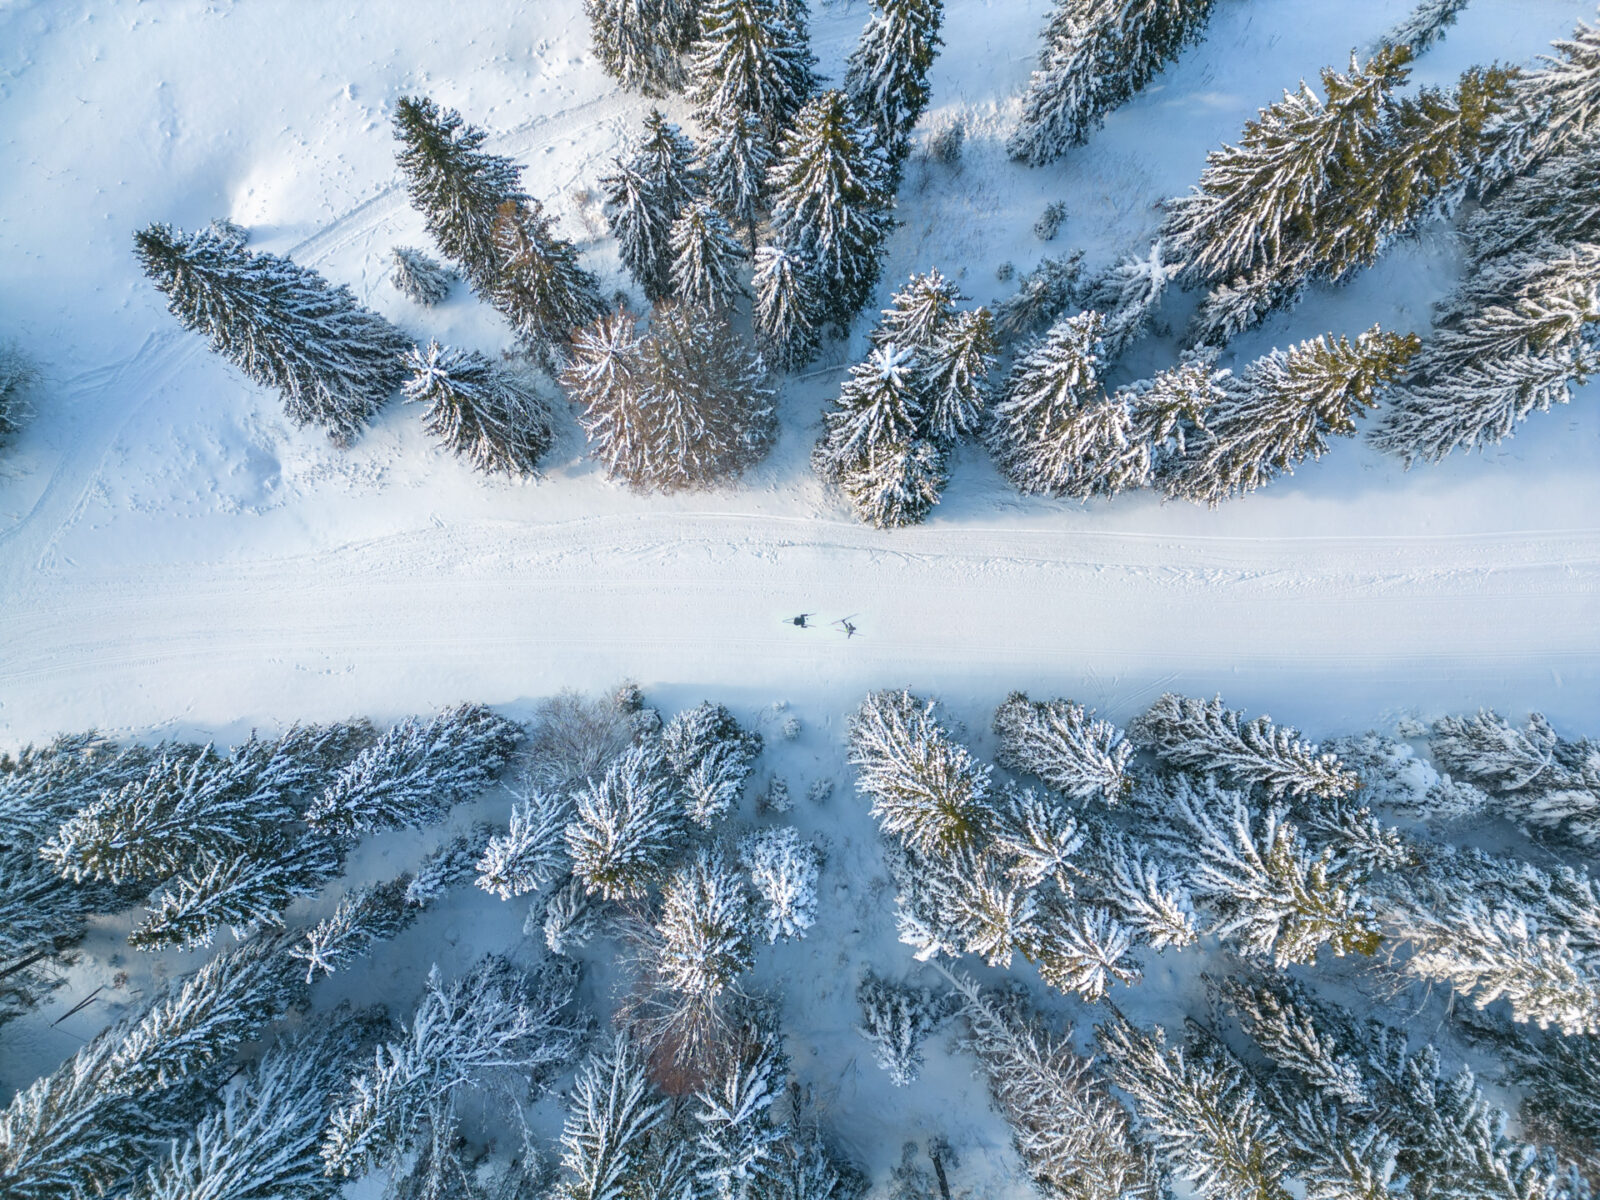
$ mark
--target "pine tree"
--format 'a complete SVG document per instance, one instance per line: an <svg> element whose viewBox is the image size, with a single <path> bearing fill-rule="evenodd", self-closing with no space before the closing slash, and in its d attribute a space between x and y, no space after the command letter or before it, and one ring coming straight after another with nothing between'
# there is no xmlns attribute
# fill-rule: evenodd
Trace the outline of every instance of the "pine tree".
<svg viewBox="0 0 1600 1200"><path fill-rule="evenodd" d="M944 446L976 433L985 417L991 394L989 378L998 357L993 321L986 307L956 314L924 353L923 371L927 396L923 424L929 437Z"/></svg>
<svg viewBox="0 0 1600 1200"><path fill-rule="evenodd" d="M553 440L552 415L544 401L529 386L498 369L480 353L444 347L432 340L425 351L414 346L404 358L412 373L404 388L407 401L428 405L424 418L425 429L449 449L485 473L503 472L519 478L537 474L538 464Z"/></svg>
<svg viewBox="0 0 1600 1200"><path fill-rule="evenodd" d="M996 761L1008 770L1032 774L1061 794L1081 800L1100 798L1114 805L1131 786L1127 768L1134 749L1118 729L1070 700L1030 701L1025 693L1015 691L996 709L992 728L1001 742Z"/></svg>
<svg viewBox="0 0 1600 1200"><path fill-rule="evenodd" d="M1496 794L1496 802L1513 819L1539 829L1553 830L1585 846L1600 842L1600 747L1587 738L1574 743L1561 738L1542 714L1532 712L1525 730L1517 730L1492 710L1482 710L1473 718L1445 717L1434 724L1429 747L1438 764L1459 779Z"/></svg>
<svg viewBox="0 0 1600 1200"><path fill-rule="evenodd" d="M602 68L625 86L648 95L661 95L682 86L682 70L678 56L693 37L696 5L690 0L584 0L584 9L591 27L591 44Z"/></svg>
<svg viewBox="0 0 1600 1200"><path fill-rule="evenodd" d="M847 468L865 459L871 453L898 444L907 444L918 435L924 417L913 350L887 340L874 349L866 360L852 367L833 409L824 415L824 435L812 458L823 478L837 478Z"/></svg>
<svg viewBox="0 0 1600 1200"><path fill-rule="evenodd" d="M746 256L726 219L707 200L695 200L686 205L670 229L669 239L673 254L671 273L672 293L680 303L714 310L727 309L742 291L737 276L737 264Z"/></svg>
<svg viewBox="0 0 1600 1200"><path fill-rule="evenodd" d="M1042 259L1037 267L1020 278L1016 293L997 304L995 311L995 330L1001 341L1007 343L1038 333L1072 310L1090 307L1083 304L1082 251L1076 251L1064 257Z"/></svg>
<svg viewBox="0 0 1600 1200"><path fill-rule="evenodd" d="M814 923L818 900L816 888L821 862L816 847L802 839L793 826L781 826L749 835L740 844L740 858L756 891L764 903L763 931L768 943L803 938Z"/></svg>
<svg viewBox="0 0 1600 1200"><path fill-rule="evenodd" d="M650 884L665 876L667 862L680 848L685 828L671 779L656 750L635 745L614 762L600 781L592 781L574 796L576 812L565 833L574 874L591 894L598 893L606 899L643 897Z"/></svg>
<svg viewBox="0 0 1600 1200"><path fill-rule="evenodd" d="M1460 11L1465 8L1469 0L1420 0L1409 14L1384 34L1380 41L1380 46L1402 46L1408 48L1414 56L1420 55L1444 37L1449 26L1453 25Z"/></svg>
<svg viewBox="0 0 1600 1200"><path fill-rule="evenodd" d="M921 365L937 343L947 334L956 315L955 305L963 298L957 286L935 268L925 273L912 275L906 284L894 294L872 336L873 346L895 345L906 351Z"/></svg>
<svg viewBox="0 0 1600 1200"><path fill-rule="evenodd" d="M355 1077L328 1122L320 1150L328 1174L349 1178L394 1161L418 1143L425 1130L431 1129L437 1142L442 1131L453 1131L455 1094L463 1087L482 1085L496 1071L515 1071L539 1088L574 1062L587 1031L588 1018L572 1010L578 972L573 967L545 966L530 979L503 957L487 956L457 982L446 985L436 966L430 972L423 998L403 1035L378 1047L371 1067Z"/></svg>
<svg viewBox="0 0 1600 1200"><path fill-rule="evenodd" d="M1289 1200L1290 1165L1283 1132L1265 1111L1262 1100L1238 1063L1219 1041L1197 1033L1198 1044L1192 1048L1167 1045L1160 1030L1151 1035L1118 1016L1095 1029L1112 1081L1131 1098L1159 1153L1175 1172L1188 1179L1203 1200Z"/></svg>
<svg viewBox="0 0 1600 1200"><path fill-rule="evenodd" d="M750 254L755 255L757 223L765 207L766 183L775 154L772 141L756 114L742 110L707 121L705 141L701 148L699 166L707 197L726 214L730 222L744 230Z"/></svg>
<svg viewBox="0 0 1600 1200"><path fill-rule="evenodd" d="M187 236L166 225L153 224L135 235L136 256L145 273L168 298L168 309L187 329L205 335L213 351L225 357L255 383L280 391L287 415L298 425L320 424L336 444L346 444L355 437L401 383L399 356L407 344L402 334L381 317L360 306L346 286L333 286L316 272L275 255L249 252L206 231Z"/></svg>
<svg viewBox="0 0 1600 1200"><path fill-rule="evenodd" d="M312 983L319 974L333 974L368 952L376 944L394 937L412 923L421 912L425 904L412 901L408 893L415 876L407 872L391 880L362 886L346 893L332 914L307 931L300 943L289 950L290 957L306 962L306 983Z"/></svg>
<svg viewBox="0 0 1600 1200"><path fill-rule="evenodd" d="M1085 140L1102 122L1106 113L1123 104L1144 87L1187 45L1200 39L1214 0L1059 0L1044 31L1045 45L1024 97L1021 121L1008 143L1010 156L1040 166Z"/></svg>
<svg viewBox="0 0 1600 1200"><path fill-rule="evenodd" d="M826 318L840 334L869 299L879 277L884 244L893 226L887 162L854 115L845 94L834 89L815 96L795 117L770 176L769 187L772 194L771 242L797 256L817 283L819 321Z"/></svg>
<svg viewBox="0 0 1600 1200"><path fill-rule="evenodd" d="M372 1018L340 1014L320 1032L276 1043L250 1070L241 1084L224 1092L221 1105L210 1110L183 1141L174 1143L166 1157L153 1166L132 1194L140 1200L193 1200L197 1197L281 1197L296 1200L331 1200L340 1184L325 1174L318 1148L333 1094L343 1084L355 1048L371 1033Z"/></svg>
<svg viewBox="0 0 1600 1200"><path fill-rule="evenodd" d="M1215 505L1227 498L1247 493L1327 451L1329 435L1352 436L1355 422L1415 355L1421 343L1413 336L1384 333L1374 327L1352 342L1341 336L1336 342L1327 336L1302 342L1288 351L1278 350L1251 363L1223 401L1205 415L1204 434L1186 444L1184 459L1173 464L1163 481L1169 495Z"/></svg>
<svg viewBox="0 0 1600 1200"><path fill-rule="evenodd" d="M628 157L614 159L615 173L600 180L606 196L605 210L610 229L618 239L622 261L652 301L671 296L673 253L671 229L685 207L700 194L700 179L695 165L693 144L656 108L652 108L645 118L645 132Z"/></svg>
<svg viewBox="0 0 1600 1200"><path fill-rule="evenodd" d="M873 0L871 15L848 62L844 86L864 121L873 131L877 144L886 151L895 178L909 148L909 134L928 105L930 94L928 73L942 43L940 32L943 15L943 0Z"/></svg>
<svg viewBox="0 0 1600 1200"><path fill-rule="evenodd" d="M538 890L562 873L566 864L565 831L570 815L570 807L565 798L534 790L512 806L508 831L489 840L476 864L477 886L506 900Z"/></svg>
<svg viewBox="0 0 1600 1200"><path fill-rule="evenodd" d="M556 1193L563 1200L628 1200L648 1168L653 1143L665 1133L666 1103L649 1084L641 1052L627 1038L619 1038L594 1052L580 1070L571 1094L561 1140L563 1151L563 1178Z"/></svg>
<svg viewBox="0 0 1600 1200"><path fill-rule="evenodd" d="M524 933L532 933L536 913L538 917L537 927L552 954L568 955L587 944L601 929L603 911L576 877L569 876L553 888L542 910L532 909Z"/></svg>
<svg viewBox="0 0 1600 1200"><path fill-rule="evenodd" d="M989 820L989 771L955 742L937 721L934 702L925 702L905 692L871 692L849 722L850 761L858 769L857 791L873 800L872 813L885 833L901 839L920 853L944 853L979 841Z"/></svg>
<svg viewBox="0 0 1600 1200"><path fill-rule="evenodd" d="M685 812L694 823L707 828L726 816L737 804L763 746L761 735L743 730L725 706L708 701L678 713L662 728L659 745L667 768L682 789Z"/></svg>
<svg viewBox="0 0 1600 1200"><path fill-rule="evenodd" d="M815 87L815 61L808 49L805 0L702 0L699 41L691 62L692 94L697 106L696 115L703 125L728 127L742 115L747 115L760 125L766 147L773 146L790 126Z"/></svg>
<svg viewBox="0 0 1600 1200"><path fill-rule="evenodd" d="M1502 177L1524 172L1549 155L1564 153L1600 130L1600 28L1580 21L1570 39L1554 41L1555 55L1543 56L1541 69L1521 74L1516 87L1517 112L1505 122L1499 156Z"/></svg>
<svg viewBox="0 0 1600 1200"><path fill-rule="evenodd" d="M446 299L456 278L456 273L415 248L397 246L392 249L390 257L392 265L390 279L392 286L408 299L425 307L433 307Z"/></svg>
<svg viewBox="0 0 1600 1200"><path fill-rule="evenodd" d="M1246 722L1241 711L1227 710L1220 696L1208 702L1166 693L1131 727L1135 741L1151 748L1164 762L1196 772L1215 774L1239 786L1259 786L1270 796L1337 798L1352 793L1361 783L1355 774L1342 766L1334 755L1319 752L1318 746L1302 741L1294 727L1274 725L1266 714Z"/></svg>
<svg viewBox="0 0 1600 1200"><path fill-rule="evenodd" d="M1131 408L1124 399L1105 396L1098 377L1103 319L1092 310L1062 321L1015 363L1007 379L1001 400L995 405L989 440L990 449L1004 473L1021 490L1083 499L1096 494L1110 494L1146 483L1150 470L1149 447L1133 439Z"/></svg>
<svg viewBox="0 0 1600 1200"><path fill-rule="evenodd" d="M396 158L412 204L424 217L425 227L439 249L462 270L473 290L483 296L491 293L499 275L500 259L494 245L495 228L503 204L510 202L519 204L528 200L519 183L520 169L509 159L482 151L487 133L464 123L458 111L442 109L427 97L401 97L395 106L395 136L402 146Z"/></svg>
<svg viewBox="0 0 1600 1200"><path fill-rule="evenodd" d="M1073 861L1077 893L1081 898L1104 908L1154 950L1192 945L1199 937L1198 923L1182 865L1108 825L1085 822L1085 846Z"/></svg>
<svg viewBox="0 0 1600 1200"><path fill-rule="evenodd" d="M861 1010L861 1024L855 1028L873 1047L874 1061L887 1072L894 1086L908 1086L919 1078L924 1059L922 1045L928 1036L937 1030L950 1013L949 1006L930 989L895 983L878 977L869 970L857 985L856 998Z"/></svg>
<svg viewBox="0 0 1600 1200"><path fill-rule="evenodd" d="M727 1048L725 1065L697 1092L695 1118L699 1128L695 1174L705 1193L716 1200L757 1200L771 1195L782 1168L781 1145L786 1132L773 1123L771 1110L782 1094L788 1063L775 1022L758 1016L745 1020Z"/></svg>
<svg viewBox="0 0 1600 1200"><path fill-rule="evenodd" d="M718 852L704 849L663 883L661 912L655 927L661 941L657 966L664 983L676 992L699 1001L715 998L754 963L749 898L738 875Z"/></svg>
<svg viewBox="0 0 1600 1200"><path fill-rule="evenodd" d="M1362 67L1353 60L1348 76L1326 69L1322 76L1325 99L1319 99L1305 83L1247 123L1239 144L1210 153L1198 186L1189 195L1170 201L1163 236L1175 256L1184 260L1186 280L1214 283L1245 276L1260 266L1278 274L1318 228L1331 195L1338 196L1342 164L1364 164L1377 159L1384 98L1406 78L1409 52L1401 47L1380 51Z"/></svg>
<svg viewBox="0 0 1600 1200"><path fill-rule="evenodd" d="M508 319L522 344L549 366L553 361L552 347L564 345L576 329L599 318L605 310L596 276L581 267L574 245L554 232L554 223L537 201L505 201L497 211L491 237L498 268L486 298Z"/></svg>
<svg viewBox="0 0 1600 1200"><path fill-rule="evenodd" d="M1408 460L1438 461L1457 448L1483 447L1504 440L1529 413L1570 401L1572 388L1600 369L1600 245L1580 243L1561 252L1548 247L1509 256L1470 280L1443 309L1443 324L1415 358L1386 418L1374 435L1375 444Z"/></svg>
<svg viewBox="0 0 1600 1200"><path fill-rule="evenodd" d="M818 348L820 323L823 318L819 283L812 273L810 263L784 246L764 245L755 250L752 286L755 293L752 317L764 356L779 369L794 370L810 361Z"/></svg>
<svg viewBox="0 0 1600 1200"><path fill-rule="evenodd" d="M842 466L838 479L839 485L859 519L878 528L893 528L920 523L937 503L948 480L944 452L936 443L924 438L917 438L908 442L892 443L871 450Z"/></svg>
<svg viewBox="0 0 1600 1200"><path fill-rule="evenodd" d="M1600 187L1600 137L1589 137L1541 162L1536 169L1512 179L1467 216L1463 230L1472 259L1481 269L1512 253L1533 251L1545 244L1600 243L1600 213L1586 199Z"/></svg>
<svg viewBox="0 0 1600 1200"><path fill-rule="evenodd" d="M1049 1032L1018 996L984 994L968 976L947 976L959 996L970 1033L963 1045L975 1054L995 1105L1010 1126L1017 1149L1032 1178L1050 1194L1069 1200L1157 1200L1167 1194L1164 1176L1150 1149L1137 1136L1128 1115L1095 1072L1091 1060L1074 1051L1070 1028L1057 1033Z"/></svg>
<svg viewBox="0 0 1600 1200"><path fill-rule="evenodd" d="M391 727L338 774L306 812L306 821L325 835L349 839L371 830L421 825L440 820L452 806L482 791L493 782L522 738L522 727L480 705L462 704L427 720L412 716Z"/></svg>
<svg viewBox="0 0 1600 1200"><path fill-rule="evenodd" d="M673 305L656 309L649 334L639 339L623 314L607 317L579 335L561 381L584 410L579 419L609 475L641 490L672 490L712 486L734 476L764 457L776 435L773 396L760 358L746 347L720 315Z"/></svg>

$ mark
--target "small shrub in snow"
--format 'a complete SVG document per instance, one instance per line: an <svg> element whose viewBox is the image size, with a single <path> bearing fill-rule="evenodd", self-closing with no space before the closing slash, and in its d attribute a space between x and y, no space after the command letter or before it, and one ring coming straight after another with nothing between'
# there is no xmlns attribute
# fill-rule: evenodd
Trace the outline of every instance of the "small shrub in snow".
<svg viewBox="0 0 1600 1200"><path fill-rule="evenodd" d="M835 789L835 781L831 778L820 778L813 781L807 790L807 800L814 805L820 805L826 802L832 795Z"/></svg>
<svg viewBox="0 0 1600 1200"><path fill-rule="evenodd" d="M946 125L931 137L928 143L928 154L936 161L948 167L954 167L960 164L966 135L965 124L957 119Z"/></svg>
<svg viewBox="0 0 1600 1200"><path fill-rule="evenodd" d="M26 395L36 379L36 372L16 348L0 345L0 447L17 434L33 413Z"/></svg>
<svg viewBox="0 0 1600 1200"><path fill-rule="evenodd" d="M817 903L816 885L820 868L820 855L814 846L802 840L797 830L788 825L750 835L741 845L741 857L756 890L765 903L762 921L767 942L802 938L814 922Z"/></svg>
<svg viewBox="0 0 1600 1200"><path fill-rule="evenodd" d="M802 731L802 721L796 716L791 714L785 717L781 726L781 736L788 741L796 740Z"/></svg>
<svg viewBox="0 0 1600 1200"><path fill-rule="evenodd" d="M1033 226L1033 234L1042 241L1050 241L1054 240L1067 216L1067 209L1064 202L1057 201L1048 204Z"/></svg>
<svg viewBox="0 0 1600 1200"><path fill-rule="evenodd" d="M447 297L457 276L456 272L413 247L395 247L391 252L391 284L408 299L426 307L435 306Z"/></svg>
<svg viewBox="0 0 1600 1200"><path fill-rule="evenodd" d="M761 798L761 807L763 811L782 814L792 810L793 803L787 782L781 777L774 776L768 783L765 793Z"/></svg>

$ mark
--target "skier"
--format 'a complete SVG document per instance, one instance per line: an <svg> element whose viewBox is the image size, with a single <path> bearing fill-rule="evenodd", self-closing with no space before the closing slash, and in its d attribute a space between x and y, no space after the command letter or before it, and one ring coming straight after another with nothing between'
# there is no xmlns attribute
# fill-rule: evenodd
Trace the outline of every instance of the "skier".
<svg viewBox="0 0 1600 1200"><path fill-rule="evenodd" d="M786 619L786 622L800 628L807 628L808 619L814 613L803 613L794 617Z"/></svg>
<svg viewBox="0 0 1600 1200"><path fill-rule="evenodd" d="M847 634L847 641L854 636L857 631L856 627L848 617L836 621L835 625L841 628Z"/></svg>

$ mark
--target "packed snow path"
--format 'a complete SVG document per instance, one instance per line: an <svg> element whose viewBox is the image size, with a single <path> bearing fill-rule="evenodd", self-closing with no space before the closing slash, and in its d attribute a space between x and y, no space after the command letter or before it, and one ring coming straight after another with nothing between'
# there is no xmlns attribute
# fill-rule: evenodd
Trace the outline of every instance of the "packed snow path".
<svg viewBox="0 0 1600 1200"><path fill-rule="evenodd" d="M886 535L853 524L805 467L823 402L857 341L785 391L779 450L741 485L709 496L633 497L603 483L570 428L540 485L488 483L438 453L397 400L347 453L284 424L275 396L249 386L174 324L128 252L135 227L229 216L251 229L252 244L318 268L418 336L497 351L506 331L463 290L432 312L409 306L385 282L389 246L427 243L396 182L387 117L396 95L424 90L488 128L612 288L623 283L590 190L648 106L601 76L589 55L579 0L461 4L440 28L407 3L361 6L359 15L176 3L159 11L106 1L10 5L0 19L0 147L19 170L0 172L0 336L17 338L45 367L38 421L0 463L0 746L91 723L118 728L413 712L456 699L507 702L629 675L673 702L817 696L837 712L872 684L998 695L1013 686L1068 693L1125 717L1162 687L1225 692L1232 703L1281 711L1320 734L1399 708L1539 707L1581 731L1600 719L1600 485L1595 384L1570 409L1536 416L1498 452L1408 472L1353 441L1252 498L1211 512L1137 496L1088 507L1018 498L970 448L927 527ZM912 271L938 265L980 302L1006 295L994 267L1082 247L1095 265L1140 245L1155 223L1154 201L1188 188L1210 150L1303 75L1347 61L1409 6L1222 3L1206 38L1082 149L1041 170L1008 164L1000 147L1036 49L1045 0L951 0L925 133L959 116L969 133L960 173L913 156L883 293ZM1432 236L1391 252L1376 269L1238 341L1239 357L1325 331L1421 327L1459 268L1447 239ZM1472 62L1528 60L1594 10L1591 0L1479 1L1417 66L1416 82L1447 83ZM813 39L824 71L837 78L866 6L816 4ZM1029 231L1047 201L1070 209L1059 239L1046 246ZM781 623L801 610L819 613L811 630ZM851 613L860 633L849 640L830 622Z"/></svg>

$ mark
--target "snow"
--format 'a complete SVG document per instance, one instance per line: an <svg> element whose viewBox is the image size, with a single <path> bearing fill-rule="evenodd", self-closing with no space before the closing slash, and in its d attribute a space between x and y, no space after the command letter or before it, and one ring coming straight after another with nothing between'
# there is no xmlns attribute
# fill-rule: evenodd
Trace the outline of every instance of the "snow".
<svg viewBox="0 0 1600 1200"><path fill-rule="evenodd" d="M387 115L398 96L422 90L492 132L487 149L512 156L608 292L625 283L598 207L598 177L638 131L649 102L616 89L592 62L579 0L457 0L446 17L411 0L343 4L209 0L16 0L0 9L0 334L18 340L43 368L35 421L0 459L0 748L76 728L240 738L251 728L364 714L382 722L468 700L519 716L562 686L601 690L628 676L667 713L711 697L769 734L762 765L802 796L816 779L845 778L842 718L869 688L909 685L966 719L974 752L992 758L987 716L1010 689L1071 697L1122 723L1170 689L1292 722L1314 740L1416 714L1540 708L1567 737L1600 731L1599 383L1494 451L1412 470L1346 439L1323 460L1215 512L1139 494L1087 505L1017 496L976 448L959 452L944 499L924 527L879 532L859 525L808 468L821 417L871 324L783 390L776 452L735 486L707 493L643 497L606 483L568 414L542 482L489 481L436 447L398 396L350 450L335 449L177 327L131 256L132 231L156 220L194 229L226 216L250 230L251 245L314 267L416 336L495 354L510 331L462 285L434 310L411 305L387 282L393 245L429 246L398 182ZM1047 0L950 0L919 144L959 117L968 130L959 170L912 154L879 297L935 266L980 302L1009 294L994 269L1081 247L1091 268L1145 247L1160 198L1185 192L1212 150L1283 89L1369 45L1410 6L1397 0L1220 0L1208 35L1083 147L1039 170L1008 163L1002 145L1033 59ZM865 805L843 785L828 802L786 814L826 850L817 923L804 941L758 953L757 983L786 985L791 1053L860 1157L882 1174L904 1140L944 1132L963 1154L965 1182L1017 1171L967 1061L933 1049L919 1087L893 1090L850 1029L860 965L909 970ZM1234 343L1237 362L1322 332L1418 328L1460 271L1449 238L1429 233L1335 293L1322 291ZM1415 81L1444 83L1475 61L1528 61L1595 11L1591 0L1475 0L1416 68ZM464 887L377 957L368 978L405 1004L432 960L459 974L482 946L514 944L525 908ZM101 1005L45 1030L116 963L91 968L7 1045L4 1088L57 1061L109 1015ZM861 0L822 1L812 15L813 49L834 81L868 13ZM410 842L385 834L355 870L390 876L411 858ZM1155 962L1139 994L1168 1001L1193 984ZM1064 198L1069 215L1051 244L1031 232L1045 204ZM1170 341L1133 352L1135 375L1172 365ZM781 697L806 723L796 742L776 738ZM188 970L188 959L128 957L124 969ZM499 793L471 811L504 824L511 799ZM111 955L127 924L97 931L90 951ZM318 996L331 1004L351 982L336 976ZM783 623L801 610L820 614L810 629ZM847 615L861 632L850 639L828 623Z"/></svg>

